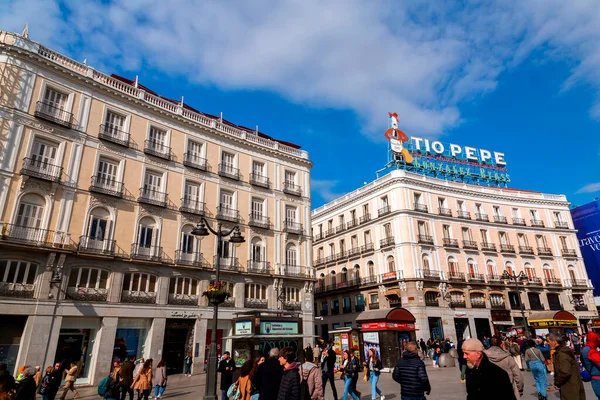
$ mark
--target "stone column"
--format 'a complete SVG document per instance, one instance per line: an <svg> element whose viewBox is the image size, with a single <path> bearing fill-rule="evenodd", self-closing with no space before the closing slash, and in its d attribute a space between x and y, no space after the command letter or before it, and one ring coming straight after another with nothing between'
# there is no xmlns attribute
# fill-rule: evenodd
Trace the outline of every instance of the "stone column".
<svg viewBox="0 0 600 400"><path fill-rule="evenodd" d="M165 305L168 304L169 281L169 277L164 276L160 276L158 279L157 286L157 304L161 305Z"/></svg>
<svg viewBox="0 0 600 400"><path fill-rule="evenodd" d="M62 316L54 317L51 315L31 315L28 318L23 331L21 339L19 352L16 364L17 366L26 365L49 365L54 362L59 333L62 322Z"/></svg>
<svg viewBox="0 0 600 400"><path fill-rule="evenodd" d="M119 303L121 298L122 287L124 279L124 274L121 272L113 272L112 274L111 281L108 294L108 302Z"/></svg>
<svg viewBox="0 0 600 400"><path fill-rule="evenodd" d="M150 329L148 333L146 345L148 357L146 358L151 358L160 360L162 357L164 338L166 326L166 318L154 318Z"/></svg>
<svg viewBox="0 0 600 400"><path fill-rule="evenodd" d="M101 327L96 336L94 350L96 353L95 365L91 368L93 372L90 384L97 384L110 373L113 352L118 321L118 317L104 317L102 320Z"/></svg>
<svg viewBox="0 0 600 400"><path fill-rule="evenodd" d="M208 324L208 317L201 317L196 320L194 334L194 351L196 350L196 346L199 345L199 351L198 355L194 354L194 361L192 369L192 374L199 374L204 372L205 355L206 339Z"/></svg>
<svg viewBox="0 0 600 400"><path fill-rule="evenodd" d="M234 295L235 307L238 308L244 308L245 294L245 285L243 282L239 282L234 284Z"/></svg>

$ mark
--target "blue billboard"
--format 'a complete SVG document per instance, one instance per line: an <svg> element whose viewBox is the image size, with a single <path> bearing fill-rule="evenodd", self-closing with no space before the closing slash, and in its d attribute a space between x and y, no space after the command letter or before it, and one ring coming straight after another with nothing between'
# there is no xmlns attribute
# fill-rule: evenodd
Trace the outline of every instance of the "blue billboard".
<svg viewBox="0 0 600 400"><path fill-rule="evenodd" d="M578 241L585 264L588 276L591 280L594 287L594 296L600 296L600 199L572 209L571 213L575 229L578 230L577 235Z"/></svg>

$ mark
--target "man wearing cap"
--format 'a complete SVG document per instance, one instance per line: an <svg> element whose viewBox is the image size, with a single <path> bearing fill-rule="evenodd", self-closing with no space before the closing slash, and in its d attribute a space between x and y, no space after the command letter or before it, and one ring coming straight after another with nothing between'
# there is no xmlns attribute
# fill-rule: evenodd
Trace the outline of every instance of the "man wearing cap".
<svg viewBox="0 0 600 400"><path fill-rule="evenodd" d="M476 339L468 339L463 342L462 348L467 365L466 378L467 400L516 400L515 393L511 382L507 373L500 367L490 362L484 351L484 346L482 342Z"/></svg>

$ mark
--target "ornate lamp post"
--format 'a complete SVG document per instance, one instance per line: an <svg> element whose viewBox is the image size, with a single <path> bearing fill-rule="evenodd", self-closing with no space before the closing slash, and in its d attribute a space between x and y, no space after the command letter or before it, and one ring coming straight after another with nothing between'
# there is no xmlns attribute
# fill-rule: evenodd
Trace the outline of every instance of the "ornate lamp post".
<svg viewBox="0 0 600 400"><path fill-rule="evenodd" d="M518 294L519 294L520 311L521 311L525 334L527 339L530 339L530 336L528 328L528 323L526 318L522 300L520 296L521 294L521 290L518 282L521 282L525 285L528 281L527 275L522 271L517 275L511 274L506 270L502 273L502 278L505 284L508 285L509 281L513 281Z"/></svg>
<svg viewBox="0 0 600 400"><path fill-rule="evenodd" d="M211 341L208 354L208 367L206 383L205 396L205 400L218 400L217 391L217 335L218 313L218 307L220 303L224 302L224 297L215 296L214 298L209 298L209 302L213 307L213 328L211 332ZM217 253L215 259L215 264L216 282L219 282L220 272L220 265L221 245L222 239L231 235L229 242L237 246L246 241L240 232L239 226L235 226L229 230L224 230L220 221L214 231L203 217L201 221L191 232L191 234L201 238L209 235L209 232L218 237Z"/></svg>

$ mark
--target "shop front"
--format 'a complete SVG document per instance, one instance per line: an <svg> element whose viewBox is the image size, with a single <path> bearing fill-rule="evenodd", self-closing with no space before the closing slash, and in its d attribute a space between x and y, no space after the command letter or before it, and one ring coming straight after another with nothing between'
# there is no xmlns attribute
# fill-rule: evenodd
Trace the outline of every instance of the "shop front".
<svg viewBox="0 0 600 400"><path fill-rule="evenodd" d="M537 311L535 312L530 312L528 321L529 325L534 331L536 335L544 335L550 333L555 333L563 335L566 335L574 333L579 333L579 327L577 318L569 312L565 311Z"/></svg>
<svg viewBox="0 0 600 400"><path fill-rule="evenodd" d="M398 308L364 311L359 314L356 320L360 327L364 349L374 348L379 351L382 362L384 368L393 368L396 362L400 357L404 349L407 342L416 340L415 331L415 318L408 310L398 307Z"/></svg>
<svg viewBox="0 0 600 400"><path fill-rule="evenodd" d="M94 346L97 333L100 327L100 318L92 318L66 317L62 319L62 323L58 339L54 362L59 363L65 368L69 367L70 363L75 363L79 369L78 382L82 384L89 384L92 374L93 358L96 352Z"/></svg>
<svg viewBox="0 0 600 400"><path fill-rule="evenodd" d="M514 324L512 320L511 313L509 310L496 310L492 309L490 312L491 316L491 320L493 325L494 333L496 335L507 335L511 332L511 328Z"/></svg>
<svg viewBox="0 0 600 400"><path fill-rule="evenodd" d="M119 318L115 338L112 362L117 361L122 362L131 357L138 359L143 357L145 359L151 357L147 351L147 336L152 323L151 319Z"/></svg>
<svg viewBox="0 0 600 400"><path fill-rule="evenodd" d="M162 355L167 367L167 372L169 375L183 373L184 367L184 359L188 353L193 353L193 349L195 322L195 319L167 319L165 331Z"/></svg>

